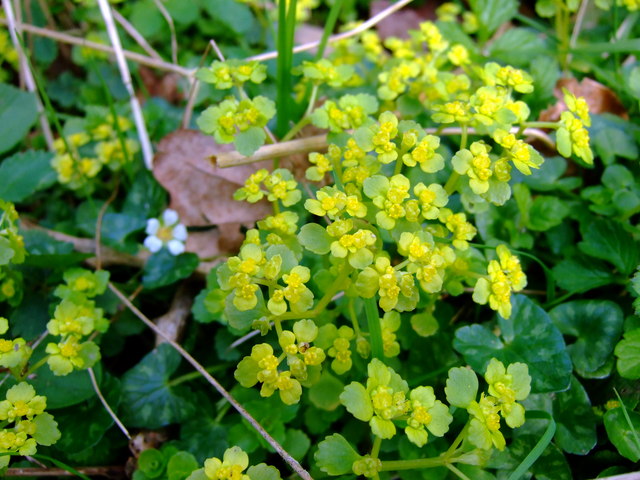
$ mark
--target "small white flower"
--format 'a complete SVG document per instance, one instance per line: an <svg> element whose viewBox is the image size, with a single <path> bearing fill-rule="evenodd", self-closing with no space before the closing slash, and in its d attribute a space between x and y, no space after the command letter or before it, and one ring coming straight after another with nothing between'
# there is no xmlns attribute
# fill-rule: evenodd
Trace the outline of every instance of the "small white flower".
<svg viewBox="0 0 640 480"><path fill-rule="evenodd" d="M177 212L171 209L168 209L163 212L160 219L153 218L147 220L147 225L145 231L148 236L144 241L144 245L150 252L155 253L162 249L165 245L172 255L179 255L185 251L185 244L188 234L185 226L179 223L179 217Z"/></svg>

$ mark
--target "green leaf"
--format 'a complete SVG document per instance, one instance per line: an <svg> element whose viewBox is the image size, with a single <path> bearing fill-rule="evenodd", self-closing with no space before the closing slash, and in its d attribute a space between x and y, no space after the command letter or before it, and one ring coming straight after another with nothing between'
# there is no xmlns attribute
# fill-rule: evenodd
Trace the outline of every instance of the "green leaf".
<svg viewBox="0 0 640 480"><path fill-rule="evenodd" d="M602 115L593 115L592 118L593 123L591 129L592 145L595 151L606 165L613 163L616 157L620 157L630 159L636 159L638 156L638 149L630 125L622 119L608 114Z"/></svg>
<svg viewBox="0 0 640 480"><path fill-rule="evenodd" d="M34 94L22 91L8 84L0 83L0 125L4 125L0 132L0 154L8 151L24 138L36 121L37 117L36 99Z"/></svg>
<svg viewBox="0 0 640 480"><path fill-rule="evenodd" d="M50 162L53 155L49 152L35 151L26 151L14 155L2 161L0 165L0 176L3 180L0 184L0 198L13 202L20 202L28 197L37 191L47 188L56 182L56 172L50 167Z"/></svg>
<svg viewBox="0 0 640 480"><path fill-rule="evenodd" d="M142 281L145 288L153 289L169 285L190 276L197 267L199 262L198 256L192 253L184 253L180 255L174 256L167 249L163 249L158 252L150 256L145 265L143 270L144 274Z"/></svg>
<svg viewBox="0 0 640 480"><path fill-rule="evenodd" d="M345 387L339 398L342 404L346 407L347 411L353 415L358 419L364 421L369 421L373 415L373 408L368 394L364 386L357 382L353 382Z"/></svg>
<svg viewBox="0 0 640 480"><path fill-rule="evenodd" d="M562 304L549 312L552 321L564 335L577 338L574 343L568 345L567 349L571 357L577 373L583 377L594 378L594 374L598 374L597 378L608 376L608 372L597 372L611 356L615 346L622 332L623 320L623 314L620 308L616 303L605 300L579 300Z"/></svg>
<svg viewBox="0 0 640 480"><path fill-rule="evenodd" d="M476 399L478 388L478 379L475 372L465 367L457 367L449 370L445 390L447 402L454 406L462 408L466 408Z"/></svg>
<svg viewBox="0 0 640 480"><path fill-rule="evenodd" d="M472 0L470 3L473 11L477 16L479 21L487 30L487 36L494 32L498 27L512 19L517 12L518 8L518 2L514 0Z"/></svg>
<svg viewBox="0 0 640 480"><path fill-rule="evenodd" d="M497 38L490 46L489 55L506 63L518 67L523 67L528 66L530 60L544 55L546 50L545 43L537 32L531 29L523 28L510 28L502 35ZM549 61L546 63L553 66L553 62Z"/></svg>
<svg viewBox="0 0 640 480"><path fill-rule="evenodd" d="M640 378L640 329L635 329L625 333L623 339L616 345L614 353L617 358L617 368L619 373L622 377L635 380Z"/></svg>
<svg viewBox="0 0 640 480"><path fill-rule="evenodd" d="M328 411L334 411L340 404L340 395L344 389L344 385L339 379L332 375L326 370L324 370L319 381L312 386L309 390L309 398L312 404L316 406L317 408Z"/></svg>
<svg viewBox="0 0 640 480"><path fill-rule="evenodd" d="M251 467L247 470L247 474L251 480L281 480L281 475L277 468L265 464L265 463L261 463Z"/></svg>
<svg viewBox="0 0 640 480"><path fill-rule="evenodd" d="M535 198L529 211L529 221L527 225L528 228L535 231L545 231L561 224L565 217L569 214L570 210L566 204L558 198L553 196L541 196Z"/></svg>
<svg viewBox="0 0 640 480"><path fill-rule="evenodd" d="M249 127L246 131L240 132L235 135L234 144L239 153L247 157L252 155L265 143L266 135L263 129L259 127Z"/></svg>
<svg viewBox="0 0 640 480"><path fill-rule="evenodd" d="M314 223L308 223L301 228L297 238L303 246L308 250L319 255L325 255L330 251L330 247L332 242L332 238L321 225Z"/></svg>
<svg viewBox="0 0 640 480"><path fill-rule="evenodd" d="M631 93L635 98L640 100L640 66L636 66L629 72L628 79L628 88Z"/></svg>
<svg viewBox="0 0 640 480"><path fill-rule="evenodd" d="M621 224L613 220L605 219L598 219L588 223L582 223L580 227L583 239L578 245L581 251L593 257L608 261L614 265L623 275L628 275L635 269L639 262L640 258L640 251L637 244L634 240L633 235L625 230Z"/></svg>
<svg viewBox="0 0 640 480"><path fill-rule="evenodd" d="M596 288L613 283L616 277L611 273L611 269L607 267L601 262L583 257L576 257L569 259L563 260L552 269L556 283L562 288L570 292L581 293Z"/></svg>
<svg viewBox="0 0 640 480"><path fill-rule="evenodd" d="M160 451L154 448L149 448L142 451L138 458L138 468L149 478L154 479L159 477L164 473L166 461L164 454Z"/></svg>
<svg viewBox="0 0 640 480"><path fill-rule="evenodd" d="M640 443L638 440L638 435L640 431L640 414L636 412L627 410L628 421L622 406L607 411L604 416L604 423L607 434L610 440L617 449L620 454L635 463L640 460Z"/></svg>
<svg viewBox="0 0 640 480"><path fill-rule="evenodd" d="M457 330L453 344L455 349L462 353L467 363L479 373L484 373L486 366L493 356L506 365L517 362L522 362L528 365L532 381L532 393L563 391L569 387L572 369L571 359L567 351L561 332L553 324L548 314L524 295L514 295L512 299L512 315L508 321L497 315L498 325L502 337L495 336L489 328L483 325L475 325L463 327Z"/></svg>
<svg viewBox="0 0 640 480"><path fill-rule="evenodd" d="M596 428L596 418L593 412L591 402L586 391L576 377L572 377L570 389L557 394L553 400L553 415L557 424L556 439L558 446L568 453L579 455L585 455L595 447L597 441Z"/></svg>
<svg viewBox="0 0 640 480"><path fill-rule="evenodd" d="M168 480L184 480L194 471L199 468L199 463L192 453L181 451L171 456L168 462L166 469Z"/></svg>
<svg viewBox="0 0 640 480"><path fill-rule="evenodd" d="M439 324L437 320L432 313L428 311L425 311L411 316L410 321L412 327L415 332L422 337L428 337L433 335L437 333L439 329Z"/></svg>
<svg viewBox="0 0 640 480"><path fill-rule="evenodd" d="M89 376L86 371L75 371L65 376L55 376L49 368L40 368L36 376L29 381L38 393L47 397L47 406L49 410L75 405L88 399L95 396L95 392ZM101 369L97 368L94 371L99 382L101 378Z"/></svg>
<svg viewBox="0 0 640 480"><path fill-rule="evenodd" d="M282 447L296 460L301 461L311 445L311 442L308 436L300 430L296 429L288 429L286 433L286 437Z"/></svg>
<svg viewBox="0 0 640 480"><path fill-rule="evenodd" d="M62 269L74 265L91 256L92 255L75 252L73 244L56 240L51 237L45 232L33 230L21 232L25 242L25 247L29 254L26 258L25 264L44 268L58 268Z"/></svg>
<svg viewBox="0 0 640 480"><path fill-rule="evenodd" d="M345 438L339 434L334 434L327 437L318 445L318 449L315 455L316 464L322 471L330 475L344 475L352 472L352 466L354 462L362 458Z"/></svg>
<svg viewBox="0 0 640 480"><path fill-rule="evenodd" d="M256 306L252 309L244 311L239 311L233 304L233 299L234 295L227 295L225 302L224 316L231 327L240 331L245 331L251 326L253 322L268 314L268 310L266 308L263 295L260 289L255 292L258 299Z"/></svg>
<svg viewBox="0 0 640 480"><path fill-rule="evenodd" d="M123 396L121 412L123 421L129 426L153 429L183 420L192 410L190 403L185 399L189 392L185 387L174 387L169 384L169 378L177 369L181 361L180 354L167 344L162 344L148 354L122 377L122 392Z"/></svg>
<svg viewBox="0 0 640 480"><path fill-rule="evenodd" d="M215 21L222 24L232 31L240 35L245 35L253 32L256 28L256 21L248 6L233 0L218 0L214 1L206 1L201 3L203 7Z"/></svg>
<svg viewBox="0 0 640 480"><path fill-rule="evenodd" d="M50 446L56 443L61 438L61 433L58 428L58 425L51 414L45 412L35 417L33 421L36 428L35 433L32 435L38 444L46 446Z"/></svg>

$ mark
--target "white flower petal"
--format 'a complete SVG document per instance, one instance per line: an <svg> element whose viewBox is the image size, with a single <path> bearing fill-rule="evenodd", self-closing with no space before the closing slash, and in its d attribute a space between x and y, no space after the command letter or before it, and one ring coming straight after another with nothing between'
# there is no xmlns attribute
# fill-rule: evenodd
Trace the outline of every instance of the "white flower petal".
<svg viewBox="0 0 640 480"><path fill-rule="evenodd" d="M148 235L155 235L160 227L160 223L158 219L154 218L152 218L147 220L147 223L145 231Z"/></svg>
<svg viewBox="0 0 640 480"><path fill-rule="evenodd" d="M185 241L186 241L188 235L186 227L182 224L177 224L172 230L172 235L176 240Z"/></svg>
<svg viewBox="0 0 640 480"><path fill-rule="evenodd" d="M147 249L153 253L157 252L162 248L163 244L162 240L155 236L150 236L145 239L144 244L144 245Z"/></svg>
<svg viewBox="0 0 640 480"><path fill-rule="evenodd" d="M184 244L180 241L175 239L168 242L167 246L170 253L175 256L179 255L184 252L185 248Z"/></svg>
<svg viewBox="0 0 640 480"><path fill-rule="evenodd" d="M163 213L162 215L162 219L165 226L170 226L178 222L179 218L178 213L174 210L170 209L166 209Z"/></svg>

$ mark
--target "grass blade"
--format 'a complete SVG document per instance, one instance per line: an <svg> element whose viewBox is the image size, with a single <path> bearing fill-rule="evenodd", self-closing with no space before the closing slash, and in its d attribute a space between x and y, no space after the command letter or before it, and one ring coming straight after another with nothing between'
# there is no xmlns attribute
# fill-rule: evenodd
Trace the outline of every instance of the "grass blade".
<svg viewBox="0 0 640 480"><path fill-rule="evenodd" d="M508 480L518 480L524 476L529 469L542 454L551 441L556 431L556 424L552 416L548 412L540 411L531 411L527 413L527 418L532 419L547 419L550 421L544 433L540 438L538 442L528 455L524 458L520 464L511 474L508 478Z"/></svg>

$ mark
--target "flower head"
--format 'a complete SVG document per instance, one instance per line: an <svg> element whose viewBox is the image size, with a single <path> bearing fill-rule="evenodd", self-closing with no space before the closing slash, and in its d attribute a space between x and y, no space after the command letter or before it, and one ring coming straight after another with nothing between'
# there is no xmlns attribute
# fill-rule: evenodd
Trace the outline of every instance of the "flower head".
<svg viewBox="0 0 640 480"><path fill-rule="evenodd" d="M153 218L148 220L146 230L145 230L148 235L144 242L144 246L149 249L152 253L156 253L165 246L172 255L179 255L185 251L185 242L187 238L187 231L185 226L179 222L178 214L175 210L167 209L163 213L160 219Z"/></svg>

